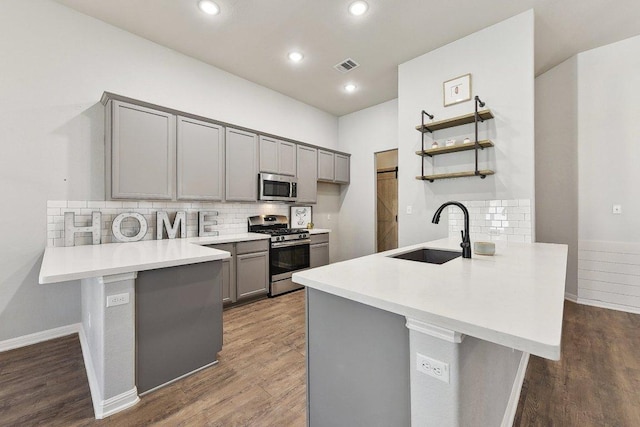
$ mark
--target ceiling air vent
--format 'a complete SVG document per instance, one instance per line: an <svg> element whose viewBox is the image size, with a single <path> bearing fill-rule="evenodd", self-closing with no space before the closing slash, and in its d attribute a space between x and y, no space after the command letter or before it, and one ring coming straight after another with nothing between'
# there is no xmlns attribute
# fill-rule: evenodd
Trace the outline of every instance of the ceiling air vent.
<svg viewBox="0 0 640 427"><path fill-rule="evenodd" d="M351 58L347 58L347 59L338 64L334 66L334 68L342 73L346 73L350 71L351 71L359 66L359 64L352 59Z"/></svg>

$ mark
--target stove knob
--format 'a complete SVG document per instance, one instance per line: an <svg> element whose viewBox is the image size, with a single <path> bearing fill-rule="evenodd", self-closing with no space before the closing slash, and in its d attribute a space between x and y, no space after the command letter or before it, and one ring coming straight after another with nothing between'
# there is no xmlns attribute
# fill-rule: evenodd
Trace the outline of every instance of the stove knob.
<svg viewBox="0 0 640 427"><path fill-rule="evenodd" d="M282 241L286 240L285 239L285 237L283 236L279 236L279 240Z"/></svg>
<svg viewBox="0 0 640 427"><path fill-rule="evenodd" d="M304 234L300 234L299 237L300 239L304 239L305 237L305 235Z"/></svg>

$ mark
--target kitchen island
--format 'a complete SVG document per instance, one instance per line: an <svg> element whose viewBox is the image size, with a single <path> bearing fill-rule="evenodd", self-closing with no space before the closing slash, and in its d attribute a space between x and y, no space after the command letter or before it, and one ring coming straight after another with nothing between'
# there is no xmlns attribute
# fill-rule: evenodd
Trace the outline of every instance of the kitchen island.
<svg viewBox="0 0 640 427"><path fill-rule="evenodd" d="M567 253L566 245L509 243L498 242L495 256L475 256L470 259L457 258L440 265L393 258L391 256L426 247L459 251L459 239L442 239L334 264L294 274L293 280L307 287L308 416L310 426L341 425L488 426L511 425L530 353L554 360L559 360Z"/></svg>
<svg viewBox="0 0 640 427"><path fill-rule="evenodd" d="M45 251L39 278L41 285L73 280L81 280L82 321L78 328L96 418L103 418L134 405L139 401L138 394L153 389L215 363L218 351L222 348L222 261L231 255L227 252L204 246L214 244L269 239L265 235L245 233L236 235L202 237L63 247L48 247Z"/></svg>

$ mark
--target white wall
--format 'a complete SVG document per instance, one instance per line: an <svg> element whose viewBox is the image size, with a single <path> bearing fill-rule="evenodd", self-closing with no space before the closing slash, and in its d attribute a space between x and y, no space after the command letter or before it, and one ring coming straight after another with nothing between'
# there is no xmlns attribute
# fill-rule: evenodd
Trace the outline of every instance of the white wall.
<svg viewBox="0 0 640 427"><path fill-rule="evenodd" d="M579 240L598 240L628 242L640 242L640 198L638 194L640 147L640 98L640 36L578 54L578 123L579 145L578 155L579 167ZM622 204L622 215L612 215L612 204Z"/></svg>
<svg viewBox="0 0 640 427"><path fill-rule="evenodd" d="M376 206L376 169L374 153L391 149L397 148L397 104L397 100L392 100L339 118L339 149L351 153L351 180L350 185L341 187L340 225L339 232L341 242L338 259L343 260L370 254L375 252L376 220L375 216Z"/></svg>
<svg viewBox="0 0 640 427"><path fill-rule="evenodd" d="M448 232L444 216L440 226L431 224L432 214L442 202L452 200L530 199L534 199L534 64L533 11L528 11L407 62L399 66L398 138L399 144L399 245L403 246L446 236ZM472 112L475 104L471 101L443 108L442 82L467 73L472 73L472 95L478 95L494 113L496 119L480 124L480 139L493 139L496 147L480 152L480 168L494 169L496 174L485 179L467 178L437 181L433 184L414 179L421 174L421 159L415 153L421 146L421 135L414 127L420 124L420 113L423 109L435 115L435 121ZM425 160L425 174L433 173L432 162L437 166L436 173L465 170L473 170L473 152L464 152L435 157L433 161ZM440 142L452 137L459 139L473 135L473 124L462 127L436 132L435 137ZM412 215L406 214L406 206L412 206ZM428 135L429 146L432 140Z"/></svg>
<svg viewBox="0 0 640 427"><path fill-rule="evenodd" d="M535 151L536 161L536 234L538 242L569 244L566 288L566 293L577 296L578 209L578 117L577 94L577 59L575 56L536 78L535 83L536 147Z"/></svg>
<svg viewBox="0 0 640 427"><path fill-rule="evenodd" d="M146 101L330 148L338 147L337 118L329 114L81 14L49 0L0 1L0 56L3 62L0 78L0 131L2 154L0 158L0 199L2 203L3 234L0 249L0 341L80 321L80 286L78 282L42 286L37 283L42 254L46 244L46 200L104 200L103 155L103 108L98 102L103 91L109 91Z"/></svg>

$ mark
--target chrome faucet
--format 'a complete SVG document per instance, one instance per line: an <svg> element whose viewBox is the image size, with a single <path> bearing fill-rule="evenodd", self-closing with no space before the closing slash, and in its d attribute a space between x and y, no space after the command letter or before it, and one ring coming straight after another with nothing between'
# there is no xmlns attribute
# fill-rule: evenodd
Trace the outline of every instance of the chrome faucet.
<svg viewBox="0 0 640 427"><path fill-rule="evenodd" d="M431 222L438 225L440 218L440 216L444 208L450 205L454 205L459 207L463 211L464 215L464 231L461 230L462 236L462 241L460 245L462 249L462 258L471 258L471 244L469 234L469 213L467 209L464 205L459 202L454 201L450 201L441 205L436 211Z"/></svg>

